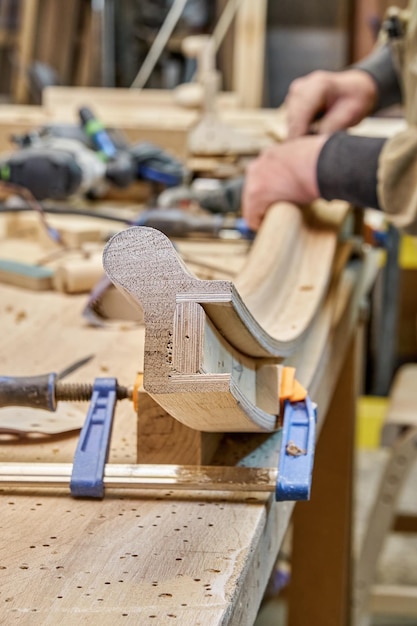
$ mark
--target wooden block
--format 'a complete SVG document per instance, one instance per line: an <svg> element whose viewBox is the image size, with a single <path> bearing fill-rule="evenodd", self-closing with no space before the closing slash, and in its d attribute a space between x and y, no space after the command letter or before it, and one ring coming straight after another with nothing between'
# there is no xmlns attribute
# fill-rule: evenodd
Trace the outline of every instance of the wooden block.
<svg viewBox="0 0 417 626"><path fill-rule="evenodd" d="M57 229L65 246L69 248L79 248L84 244L88 242L98 242L102 241L101 229L96 225L89 224L86 220L82 219L78 221L73 219L62 223L59 221L48 218L48 224ZM38 222L38 239L42 246L46 248L55 248L60 247L48 234L42 222Z"/></svg>
<svg viewBox="0 0 417 626"><path fill-rule="evenodd" d="M64 260L56 267L53 279L53 284L55 289L66 293L82 293L89 292L98 281L104 273L102 264L101 255L96 255L90 258L83 258Z"/></svg>
<svg viewBox="0 0 417 626"><path fill-rule="evenodd" d="M217 433L203 433L187 427L172 417L147 393L142 388L138 395L137 447L137 463L164 463L200 465L209 464L220 442L221 434Z"/></svg>
<svg viewBox="0 0 417 626"><path fill-rule="evenodd" d="M32 290L39 291L50 290L52 287L53 270L45 267L4 259L0 259L0 282Z"/></svg>
<svg viewBox="0 0 417 626"><path fill-rule="evenodd" d="M389 403L386 420L383 427L382 434L382 445L391 445L403 430L413 426L417 426L417 365L413 364L408 364L401 367L395 376L391 390Z"/></svg>

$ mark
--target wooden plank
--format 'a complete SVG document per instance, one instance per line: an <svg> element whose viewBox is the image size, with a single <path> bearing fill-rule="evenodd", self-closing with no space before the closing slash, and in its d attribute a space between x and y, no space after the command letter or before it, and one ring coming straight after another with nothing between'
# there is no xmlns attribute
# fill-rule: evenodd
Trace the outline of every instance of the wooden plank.
<svg viewBox="0 0 417 626"><path fill-rule="evenodd" d="M57 40L56 34L59 29L58 19L60 10L59 4L54 0L43 0L39 7L38 12L37 35L35 42L35 53L38 60L48 64L57 69L55 61L60 54L60 50L56 48ZM55 52L55 59L52 58Z"/></svg>
<svg viewBox="0 0 417 626"><path fill-rule="evenodd" d="M77 43L78 47L78 55L74 72L74 83L83 87L96 84L94 81L97 75L97 45L93 38L95 27L93 16L93 11L91 5L84 3L80 28L79 38Z"/></svg>
<svg viewBox="0 0 417 626"><path fill-rule="evenodd" d="M175 90L153 89L138 90L125 88L87 87L66 87L47 87L43 93L43 103L47 110L53 110L57 109L71 113L73 108L88 103L102 107L127 107L132 108L140 106L176 107L181 108L175 95ZM233 92L220 92L218 96L218 107L235 109L238 105L238 95Z"/></svg>
<svg viewBox="0 0 417 626"><path fill-rule="evenodd" d="M38 8L38 0L26 0L21 3L20 12L20 18L19 37L17 49L17 71L14 79L13 92L14 101L19 104L26 103L28 98L28 88L26 74L29 65L32 59L33 49L35 38L37 20L36 20Z"/></svg>
<svg viewBox="0 0 417 626"><path fill-rule="evenodd" d="M282 114L275 110L241 109L235 107L235 96L226 94L219 94L217 101L218 109L214 120L210 118L203 126L197 138L191 142L191 135L197 131L201 113L197 110L178 106L173 96L162 95L161 90L145 90L78 88L51 87L44 90L44 106L55 121L76 121L79 105L91 104L100 119L108 126L113 126L122 130L130 140L141 137L171 149L183 157L194 152L200 154L202 141L204 146L203 155L207 149L207 144L213 143L209 131L217 128L217 137L215 155L223 154L219 148L219 142L225 154L255 153L270 144L285 124ZM214 152L210 145L209 155ZM172 135L176 142L170 141Z"/></svg>
<svg viewBox="0 0 417 626"><path fill-rule="evenodd" d="M254 2L250 0L243 0L236 17L234 40L233 88L239 95L242 107L262 107L264 82L265 37L267 0L258 0Z"/></svg>
<svg viewBox="0 0 417 626"><path fill-rule="evenodd" d="M136 94L130 90L83 88L50 87L44 90L45 95L43 106L26 106L0 105L0 150L10 149L10 135L24 133L49 123L78 123L78 109L80 105L90 105L106 126L119 129L131 143L149 141L154 143L184 159L189 157L187 145L187 138L191 130L198 120L199 112L172 105L164 94L146 95L147 90ZM219 116L222 123L230 125L236 130L245 132L251 143L264 146L272 142L274 137L284 134L279 132L285 125L282 114L275 110L239 109L234 108L233 102L227 107L222 104ZM214 167L220 160L211 160L210 170ZM207 169L207 164L202 161L203 169Z"/></svg>
<svg viewBox="0 0 417 626"><path fill-rule="evenodd" d="M45 0L40 5L40 10L38 30L35 49L36 53L36 59L51 66L56 70L62 84L71 84L71 72L74 59L74 41L77 35L76 29L78 24L80 9L80 4L79 0L75 0L65 3L56 2L56 0Z"/></svg>

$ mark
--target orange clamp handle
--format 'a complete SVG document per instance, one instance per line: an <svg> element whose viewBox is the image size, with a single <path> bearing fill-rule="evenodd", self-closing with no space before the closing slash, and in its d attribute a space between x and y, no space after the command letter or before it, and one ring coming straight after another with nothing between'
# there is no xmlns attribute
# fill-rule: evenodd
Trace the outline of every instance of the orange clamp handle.
<svg viewBox="0 0 417 626"><path fill-rule="evenodd" d="M307 390L295 379L295 367L284 366L282 370L279 397L281 404L284 400L288 400L291 402L299 402L305 400L308 394Z"/></svg>

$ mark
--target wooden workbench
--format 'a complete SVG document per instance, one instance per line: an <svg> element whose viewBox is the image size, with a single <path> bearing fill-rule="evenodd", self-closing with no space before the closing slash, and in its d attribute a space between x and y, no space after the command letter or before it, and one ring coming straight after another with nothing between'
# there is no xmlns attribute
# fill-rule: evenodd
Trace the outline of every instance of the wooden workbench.
<svg viewBox="0 0 417 626"><path fill-rule="evenodd" d="M101 501L74 500L64 491L24 492L5 490L0 494L1 519L0 578L0 622L28 624L119 624L244 625L253 624L293 510L292 503L274 503L272 496L250 493L181 493L164 489L153 494L113 493ZM296 506L294 521L293 569L290 596L290 626L348 624L349 606L352 453L355 409L355 337L361 301L353 287L363 268L360 263L351 274L351 284L327 350L317 388L309 390L319 406L321 432L316 455L312 501ZM143 328L121 325L100 329L87 327L81 316L86 296L68 296L54 292L36 293L0 285L0 307L2 323L1 373L12 375L33 374L59 370L69 363L92 352L96 357L68 380L90 380L98 376L116 376L121 384L131 384L142 363ZM63 436L0 440L0 460L70 462L78 434L68 433ZM226 436L217 461L232 464L246 455L247 465L275 464L279 433L265 441L265 435ZM129 402L118 403L110 457L112 463L131 463L136 461L136 417Z"/></svg>

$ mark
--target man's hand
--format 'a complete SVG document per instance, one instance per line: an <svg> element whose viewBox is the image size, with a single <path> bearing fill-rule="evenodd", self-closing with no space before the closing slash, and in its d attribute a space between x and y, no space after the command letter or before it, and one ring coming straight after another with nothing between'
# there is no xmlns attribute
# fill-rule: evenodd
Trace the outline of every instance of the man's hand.
<svg viewBox="0 0 417 626"><path fill-rule="evenodd" d="M317 162L320 150L327 139L326 135L303 137L270 147L249 165L246 172L245 185L243 190L242 207L243 216L250 229L257 231L269 206L278 201L287 201L299 204L307 204L319 197L319 191L317 181Z"/></svg>
<svg viewBox="0 0 417 626"><path fill-rule="evenodd" d="M371 76L366 72L357 68L340 72L316 71L295 80L291 84L285 101L288 123L288 138L296 138L311 132L313 123L316 132L326 134L347 128L358 123L373 111L376 105L378 97L377 85Z"/></svg>

